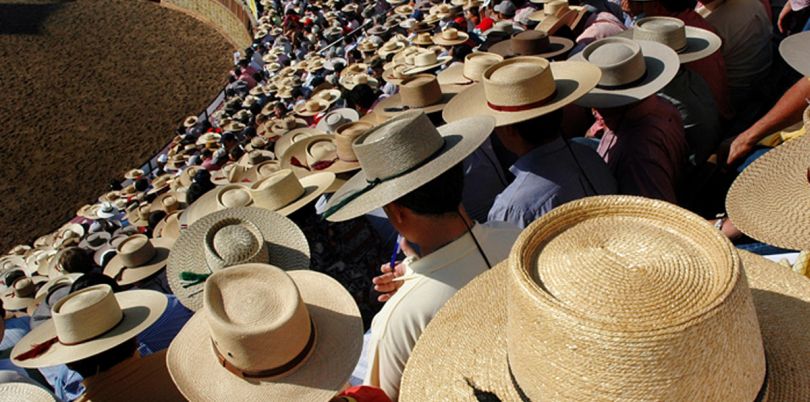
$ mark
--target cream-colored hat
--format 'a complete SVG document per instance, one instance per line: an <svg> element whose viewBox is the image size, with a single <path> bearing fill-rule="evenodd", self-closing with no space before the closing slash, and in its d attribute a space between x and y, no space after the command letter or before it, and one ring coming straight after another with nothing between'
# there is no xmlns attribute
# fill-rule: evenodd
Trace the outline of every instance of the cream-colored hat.
<svg viewBox="0 0 810 402"><path fill-rule="evenodd" d="M550 62L542 58L531 56L522 56L506 60L492 66L483 73L482 81L456 95L444 109L443 114L445 121L451 122L468 117L486 115L495 117L497 126L503 126L529 120L552 112L572 103L584 95L596 85L601 75L599 68L587 63L579 62Z"/></svg>
<svg viewBox="0 0 810 402"><path fill-rule="evenodd" d="M284 169L290 169L299 177L304 177L319 172L332 172L336 174L350 172L359 169L360 166L356 159L352 160L345 160L340 158L337 151L337 135L320 135L307 138L293 144L287 151L281 161L281 167ZM342 136L341 141L349 138ZM351 142L347 145L351 148Z"/></svg>
<svg viewBox="0 0 810 402"><path fill-rule="evenodd" d="M182 211L176 211L167 215L159 222L156 225L153 232L153 237L158 239L163 238L173 241L178 238L181 230L181 226L179 217Z"/></svg>
<svg viewBox="0 0 810 402"><path fill-rule="evenodd" d="M403 71L403 74L410 75L427 71L441 66L452 60L452 56L446 56L438 57L434 51L424 50L413 55L413 65Z"/></svg>
<svg viewBox="0 0 810 402"><path fill-rule="evenodd" d="M804 317L810 314L810 283L804 277L755 255L736 251L732 244L702 218L669 203L637 197L609 196L572 201L546 214L523 231L507 260L470 282L445 304L422 334L406 365L399 400L475 400L474 393L488 393L502 400L544 400L553 394L555 400L600 401L666 400L671 401L800 401L810 399L810 389L801 373L810 369L810 337Z"/></svg>
<svg viewBox="0 0 810 402"><path fill-rule="evenodd" d="M485 70L494 65L503 61L504 57L494 53L484 52L473 52L465 56L465 63L455 63L439 73L437 79L444 93L458 93L475 83L480 81Z"/></svg>
<svg viewBox="0 0 810 402"><path fill-rule="evenodd" d="M482 144L494 128L494 120L487 116L466 119L435 128L427 115L419 111L410 111L395 117L376 127L354 140L353 149L363 169L342 186L328 202L324 217L331 221L344 221L364 214L398 199L437 177L459 163Z"/></svg>
<svg viewBox="0 0 810 402"><path fill-rule="evenodd" d="M347 381L360 356L362 345L362 323L358 309L349 293L335 280L323 274L311 271L284 271L271 265L245 264L214 273L205 284L204 308L190 319L170 345L166 362L175 383L188 400L232 400L327 401L340 391Z"/></svg>
<svg viewBox="0 0 810 402"><path fill-rule="evenodd" d="M432 37L432 42L438 45L447 46L452 46L459 45L465 43L469 39L469 35L467 33L458 31L456 28L448 28L437 34Z"/></svg>
<svg viewBox="0 0 810 402"><path fill-rule="evenodd" d="M348 90L352 90L355 86L364 84L369 86L373 88L377 88L379 84L377 79L365 73L359 73L357 74L349 75L342 77L339 82L341 86L342 86Z"/></svg>
<svg viewBox="0 0 810 402"><path fill-rule="evenodd" d="M502 56L507 58L517 56L535 56L550 59L563 55L572 49L574 44L572 40L563 37L551 36L541 31L532 30L519 33L509 39L496 43L489 47L488 51Z"/></svg>
<svg viewBox="0 0 810 402"><path fill-rule="evenodd" d="M340 89L324 89L319 91L312 95L312 99L319 100L326 102L330 105L334 104L334 103L340 99L342 95Z"/></svg>
<svg viewBox="0 0 810 402"><path fill-rule="evenodd" d="M149 218L151 214L151 206L148 202L142 205L132 204L133 208L127 211L127 219L130 225L138 227L145 227L149 225Z"/></svg>
<svg viewBox="0 0 810 402"><path fill-rule="evenodd" d="M636 20L635 27L621 33L621 37L627 37L637 40L646 40L665 44L677 52L681 63L688 63L702 59L709 56L719 50L722 44L722 39L713 32L700 28L685 25L683 21L677 18L667 17L649 17Z"/></svg>
<svg viewBox="0 0 810 402"><path fill-rule="evenodd" d="M32 279L26 277L22 277L14 282L11 287L11 291L2 296L3 308L8 311L17 311L26 309L35 302L36 287Z"/></svg>
<svg viewBox="0 0 810 402"><path fill-rule="evenodd" d="M581 106L597 108L610 108L622 106L637 102L655 94L663 88L673 79L680 67L677 53L667 46L656 42L631 40L617 37L611 37L593 42L581 52L571 58L571 60L586 61L600 68L602 73L598 86L576 102Z"/></svg>
<svg viewBox="0 0 810 402"><path fill-rule="evenodd" d="M159 272L166 267L168 257L173 244L172 240L167 238L151 239L141 233L130 236L116 246L117 255L112 258L104 269L103 274L115 279L120 285L125 286L139 282Z"/></svg>
<svg viewBox="0 0 810 402"><path fill-rule="evenodd" d="M167 300L165 295L151 290L134 290L116 293L107 285L95 285L70 294L52 306L52 318L36 327L14 346L11 353L11 360L15 365L25 368L39 368L74 362L105 352L133 338L156 321L166 309Z"/></svg>
<svg viewBox="0 0 810 402"><path fill-rule="evenodd" d="M444 94L435 75L427 74L418 74L407 78L400 83L399 88L399 92L382 100L375 106L374 111L382 117L387 118L413 110L420 110L426 113L432 113L440 111L452 100L454 94Z"/></svg>
<svg viewBox="0 0 810 402"><path fill-rule="evenodd" d="M328 133L334 133L339 126L356 121L360 118L359 113L355 110L351 108L339 108L341 109L336 109L329 112L320 120L316 126L316 129Z"/></svg>
<svg viewBox="0 0 810 402"><path fill-rule="evenodd" d="M50 391L40 386L31 383L19 381L0 383L0 402L16 402L20 401L31 402L55 402L59 401Z"/></svg>
<svg viewBox="0 0 810 402"><path fill-rule="evenodd" d="M270 210L257 208L231 208L210 214L192 224L180 234L169 258L167 269L167 278L172 291L187 308L197 312L202 306L202 294L203 284L209 275L235 265L254 262L267 263L286 269L310 269L310 251L306 238L299 228L290 220Z"/></svg>
<svg viewBox="0 0 810 402"><path fill-rule="evenodd" d="M322 134L326 134L323 131L312 128L300 128L288 132L276 141L274 149L277 157L281 158L289 147L294 143L308 137Z"/></svg>
<svg viewBox="0 0 810 402"><path fill-rule="evenodd" d="M284 135L293 130L307 127L307 122L301 118L297 118L291 115L290 115L280 119L274 119L270 125L269 130L272 135L263 134L265 137L280 136Z"/></svg>
<svg viewBox="0 0 810 402"><path fill-rule="evenodd" d="M335 179L334 174L325 169L319 172L309 172L299 178L282 163L282 169L275 172L253 183L250 188L253 201L253 206L271 210L281 215L286 216L300 209L315 200L331 186Z"/></svg>
<svg viewBox="0 0 810 402"><path fill-rule="evenodd" d="M144 175L144 171L140 169L132 169L127 172L124 174L125 179L132 180L136 180L143 176Z"/></svg>

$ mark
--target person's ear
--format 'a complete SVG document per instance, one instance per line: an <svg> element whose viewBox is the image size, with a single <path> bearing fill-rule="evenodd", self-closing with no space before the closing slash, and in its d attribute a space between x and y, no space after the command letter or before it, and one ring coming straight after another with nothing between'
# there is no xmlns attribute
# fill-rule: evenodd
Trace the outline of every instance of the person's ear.
<svg viewBox="0 0 810 402"><path fill-rule="evenodd" d="M399 225L404 221L404 209L400 206L392 202L383 207L385 212L392 224Z"/></svg>

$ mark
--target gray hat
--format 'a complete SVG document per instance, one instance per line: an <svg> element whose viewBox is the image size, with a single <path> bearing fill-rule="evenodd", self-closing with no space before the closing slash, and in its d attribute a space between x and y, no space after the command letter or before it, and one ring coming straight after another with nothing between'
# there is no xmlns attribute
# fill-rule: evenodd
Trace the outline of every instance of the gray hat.
<svg viewBox="0 0 810 402"><path fill-rule="evenodd" d="M507 0L500 3L494 7L494 11L504 15L505 16L510 18L514 17L516 11L516 7L511 1Z"/></svg>

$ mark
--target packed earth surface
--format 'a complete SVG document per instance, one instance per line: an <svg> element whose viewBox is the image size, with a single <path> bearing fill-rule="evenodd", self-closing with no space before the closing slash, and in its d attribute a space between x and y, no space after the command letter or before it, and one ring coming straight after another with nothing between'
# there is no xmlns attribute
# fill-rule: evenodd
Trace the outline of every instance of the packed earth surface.
<svg viewBox="0 0 810 402"><path fill-rule="evenodd" d="M0 124L2 131L0 138L0 252L54 230L74 216L76 210L106 191L111 179L121 179L125 171L140 166L171 140L175 126L186 116L201 112L222 89L230 62L231 44L214 29L189 16L144 0L4 1L0 2Z"/></svg>

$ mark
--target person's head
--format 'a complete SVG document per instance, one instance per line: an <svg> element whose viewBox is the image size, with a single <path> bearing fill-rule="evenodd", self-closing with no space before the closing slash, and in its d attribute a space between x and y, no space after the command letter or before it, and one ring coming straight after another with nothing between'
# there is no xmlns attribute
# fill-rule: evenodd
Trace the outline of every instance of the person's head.
<svg viewBox="0 0 810 402"><path fill-rule="evenodd" d="M63 250L57 262L57 264L63 272L70 273L78 273L85 274L94 270L96 266L91 257L86 251L78 247L70 247Z"/></svg>
<svg viewBox="0 0 810 402"><path fill-rule="evenodd" d="M373 88L366 84L360 84L353 87L349 93L348 100L349 104L357 111L363 113L369 109L370 109L376 100L377 96Z"/></svg>
<svg viewBox="0 0 810 402"><path fill-rule="evenodd" d="M149 180L143 177L134 182L134 187L136 191L140 192L144 192L149 186Z"/></svg>
<svg viewBox="0 0 810 402"><path fill-rule="evenodd" d="M516 12L516 8L514 4L509 0L505 0L500 3L494 7L494 12L495 10L497 16L497 20L510 20L514 18Z"/></svg>
<svg viewBox="0 0 810 402"><path fill-rule="evenodd" d="M238 144L235 134L231 133L232 132L227 132L222 135L220 141L227 150L230 150L237 146Z"/></svg>
<svg viewBox="0 0 810 402"><path fill-rule="evenodd" d="M658 0L647 1L629 0L621 0L621 7L623 11L632 17L645 16L659 16L669 14ZM682 0L669 0L670 6L674 8L679 8L681 7L675 4ZM683 1L684 5L687 1ZM694 1L691 2L695 5Z"/></svg>
<svg viewBox="0 0 810 402"><path fill-rule="evenodd" d="M549 142L559 137L563 113L561 109L551 113L525 121L506 126L496 127L494 131L501 143L511 152L519 157L539 146Z"/></svg>
<svg viewBox="0 0 810 402"><path fill-rule="evenodd" d="M122 291L122 287L112 278L106 275L96 272L90 272L82 275L73 282L70 289L70 293L72 293L96 285L107 285L111 287L114 293Z"/></svg>
<svg viewBox="0 0 810 402"><path fill-rule="evenodd" d="M230 162L231 161L238 161L244 154L244 150L240 147L235 147L230 150L228 154Z"/></svg>
<svg viewBox="0 0 810 402"><path fill-rule="evenodd" d="M430 220L455 219L459 213L462 196L464 177L462 164L458 164L434 179L383 207L391 223L397 231L409 240L419 244L419 238L425 236L425 222Z"/></svg>
<svg viewBox="0 0 810 402"><path fill-rule="evenodd" d="M147 233L150 238L154 232L154 229L159 222L160 222L166 217L167 213L162 210L158 210L153 212L149 215L148 222L148 226Z"/></svg>

